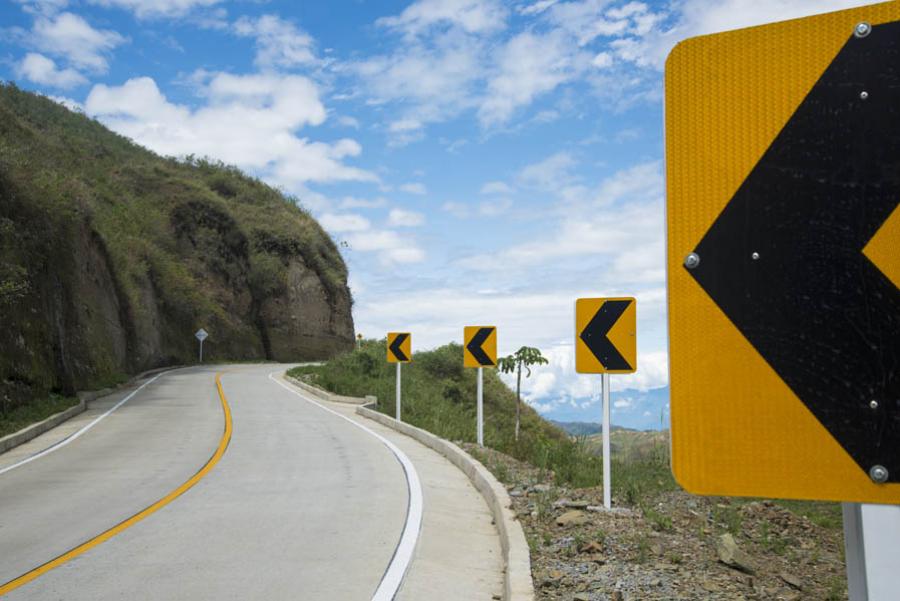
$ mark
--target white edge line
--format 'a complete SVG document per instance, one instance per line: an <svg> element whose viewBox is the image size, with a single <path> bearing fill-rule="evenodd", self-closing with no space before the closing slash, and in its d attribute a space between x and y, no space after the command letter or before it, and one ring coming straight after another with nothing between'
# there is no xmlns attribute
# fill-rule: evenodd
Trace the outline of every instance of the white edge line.
<svg viewBox="0 0 900 601"><path fill-rule="evenodd" d="M384 437L365 426L309 398L273 377L276 372L269 372L269 379L302 399L319 407L324 410L337 416L368 433L382 442L397 458L404 470L408 486L409 500L406 523L390 564L385 572L379 585L372 597L372 601L390 601L395 597L411 562L421 527L423 507L423 496L420 480L412 462L398 447Z"/></svg>
<svg viewBox="0 0 900 601"><path fill-rule="evenodd" d="M37 453L7 467L0 469L0 475L47 455L69 444L81 436L132 398L145 387L153 382L167 372L163 372L150 379L117 403L111 408L99 416L82 428L69 436Z"/></svg>

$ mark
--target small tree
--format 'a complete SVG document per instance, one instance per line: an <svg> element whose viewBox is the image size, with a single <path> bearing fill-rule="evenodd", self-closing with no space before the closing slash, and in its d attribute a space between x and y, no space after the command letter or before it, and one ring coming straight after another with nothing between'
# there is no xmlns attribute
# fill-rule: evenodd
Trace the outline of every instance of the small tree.
<svg viewBox="0 0 900 601"><path fill-rule="evenodd" d="M515 440L518 441L520 428L520 407L521 399L520 395L522 372L523 366L526 372L526 378L531 376L530 366L550 363L547 359L543 357L539 349L531 347L523 346L512 355L500 358L498 362L498 366L503 373L517 372L515 431Z"/></svg>

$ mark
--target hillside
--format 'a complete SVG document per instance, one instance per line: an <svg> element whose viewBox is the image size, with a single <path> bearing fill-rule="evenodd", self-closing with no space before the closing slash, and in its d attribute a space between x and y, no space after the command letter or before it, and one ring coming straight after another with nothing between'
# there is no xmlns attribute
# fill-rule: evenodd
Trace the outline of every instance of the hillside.
<svg viewBox="0 0 900 601"><path fill-rule="evenodd" d="M198 345L192 334L201 326L210 333L203 352L208 361L268 359L290 361L325 358L353 346L353 327L346 267L333 242L313 218L288 197L233 168L203 160L162 158L51 100L0 84L0 400L3 413L52 391L67 394L121 379L125 375L164 365L194 362Z"/></svg>

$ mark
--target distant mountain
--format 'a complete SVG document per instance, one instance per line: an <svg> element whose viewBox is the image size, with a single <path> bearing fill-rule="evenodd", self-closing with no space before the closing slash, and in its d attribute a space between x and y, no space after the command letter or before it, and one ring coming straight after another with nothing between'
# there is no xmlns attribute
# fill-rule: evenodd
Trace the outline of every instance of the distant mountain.
<svg viewBox="0 0 900 601"><path fill-rule="evenodd" d="M346 266L333 240L295 200L232 167L203 159L162 157L47 98L0 83L0 414L53 391L71 395L153 367L194 362L198 348L193 335L201 326L210 333L204 344L204 358L210 361L273 359L283 361L323 359L354 346L354 332Z"/></svg>
<svg viewBox="0 0 900 601"><path fill-rule="evenodd" d="M602 433L602 426L600 423L586 422L565 422L550 420L549 421L569 434L573 436L588 436ZM636 431L636 430L619 426L611 425L611 432L618 431Z"/></svg>

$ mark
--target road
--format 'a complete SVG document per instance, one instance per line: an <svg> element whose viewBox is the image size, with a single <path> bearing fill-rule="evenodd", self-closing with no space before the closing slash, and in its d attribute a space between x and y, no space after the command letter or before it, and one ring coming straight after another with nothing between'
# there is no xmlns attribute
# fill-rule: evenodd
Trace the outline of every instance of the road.
<svg viewBox="0 0 900 601"><path fill-rule="evenodd" d="M190 368L164 373L138 390L125 391L92 404L87 412L0 458L0 583L8 583L5 599L392 599L488 599L502 591L500 543L485 504L463 474L442 457L409 438L352 413L348 408L312 401L279 380L284 367L261 365ZM56 444L53 450L28 462L29 457ZM127 397L128 401L94 422ZM215 382L221 371L221 396ZM45 573L38 567L54 561Z"/></svg>

